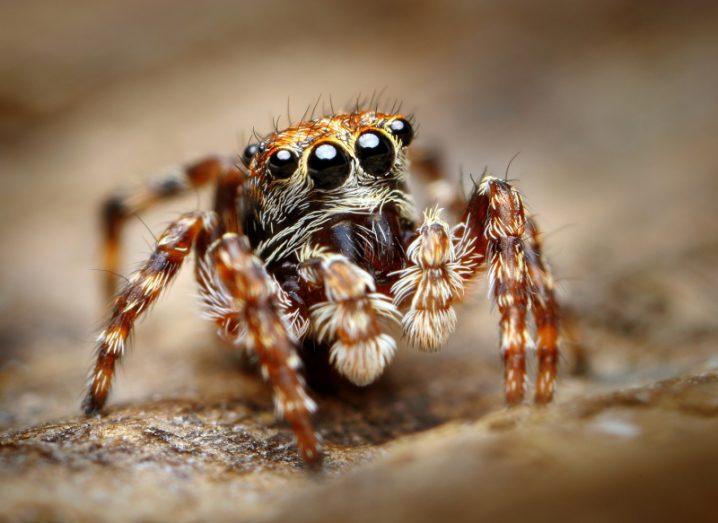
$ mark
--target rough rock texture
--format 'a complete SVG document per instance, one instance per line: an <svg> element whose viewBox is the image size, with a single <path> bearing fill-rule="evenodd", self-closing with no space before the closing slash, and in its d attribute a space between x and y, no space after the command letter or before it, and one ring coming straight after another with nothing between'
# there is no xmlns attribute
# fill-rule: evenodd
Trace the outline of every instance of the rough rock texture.
<svg viewBox="0 0 718 523"><path fill-rule="evenodd" d="M662 520L679 516L686 521L715 520L718 516L715 494L718 458L714 435L718 434L718 373L708 373L563 403L545 410L520 409L490 414L477 423L448 425L389 446L385 455L375 463L327 485L314 487L283 502L272 519L278 521L316 521L316 506L322 506L321 515L328 521L370 522L375 521L473 521L482 520L524 521L528 518L540 521L571 521Z"/></svg>
<svg viewBox="0 0 718 523"><path fill-rule="evenodd" d="M181 3L174 0L87 3L75 0L54 5L12 2L0 6L0 60L0 237L0 520L17 521L516 521L717 520L718 438L718 175L715 139L718 134L718 27L715 2L652 3L649 9L627 1L512 3L471 2L411 3L364 2L361 13L333 2L269 0L253 6L232 0ZM297 460L288 428L274 419L270 394L251 368L218 341L196 313L188 270L139 328L103 418L80 418L79 401L103 305L98 298L96 214L99 200L113 187L130 184L161 167L208 152L237 150L237 133L267 130L289 102L295 116L322 91L339 101L389 84L389 95L403 97L422 125L418 141L445 149L449 173L504 172L511 156L521 151L510 170L540 220L565 307L563 355L557 402L546 408L503 408L495 315L485 303L483 283L459 313L459 328L440 354L419 354L401 345L397 359L380 381L363 391L340 383L314 384L320 411L315 421L329 452L324 473L308 474ZM207 194L185 198L142 217L154 234L180 210L208 204ZM146 255L150 234L139 221L127 225L126 271Z"/></svg>
<svg viewBox="0 0 718 523"><path fill-rule="evenodd" d="M3 472L1 501L9 518L96 521L171 519L175 521L229 521L261 519L276 521L434 521L445 518L466 522L484 518L523 521L529 512L538 521L566 518L597 521L636 518L667 519L679 515L689 521L716 520L715 484L718 479L718 372L710 372L568 401L543 409L522 408L493 412L474 422L451 422L416 435L396 438L384 445L386 425L373 428L371 419L322 419L322 431L328 446L328 465L318 477L302 470L285 431L274 428L270 415L255 406L237 403L205 405L190 401L164 401L121 408L100 419L77 419L35 427L0 437L0 462Z"/></svg>

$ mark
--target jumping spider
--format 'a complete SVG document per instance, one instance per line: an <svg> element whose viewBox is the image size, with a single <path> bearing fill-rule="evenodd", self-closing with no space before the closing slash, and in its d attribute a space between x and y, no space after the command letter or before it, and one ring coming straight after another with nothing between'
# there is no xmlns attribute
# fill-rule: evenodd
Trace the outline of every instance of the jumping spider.
<svg viewBox="0 0 718 523"><path fill-rule="evenodd" d="M538 367L534 401L548 403L553 397L557 363L557 308L551 276L542 256L538 228L526 213L519 192L506 181L485 175L474 187L465 203L457 196L446 208L461 208L457 226L449 227L438 207L425 212L419 228L415 208L406 186L409 169L408 148L414 138L410 118L397 114L358 110L302 121L248 146L238 163L229 157L211 157L181 168L131 194L112 196L103 207L105 283L108 296L114 295L121 227L126 218L168 197L211 183L216 183L214 210L184 213L163 232L147 262L135 272L114 299L111 316L98 340L97 357L83 405L86 414L98 413L106 402L117 360L121 358L134 323L168 286L193 248L196 258L195 273L206 315L218 325L221 336L256 355L264 378L272 384L277 412L289 422L295 434L300 455L310 464L319 464L323 453L309 419L317 404L308 396L300 370L303 339L327 344L329 363L356 386L376 381L395 354L395 341L381 329L384 321L400 321L408 343L424 351L437 351L455 328L456 316L453 306L462 300L467 284L486 269L500 316L500 347L504 364L505 396L509 405L523 401L526 387L526 349L532 343L526 322L529 309L535 321ZM440 183L435 169L423 169L425 181Z"/></svg>

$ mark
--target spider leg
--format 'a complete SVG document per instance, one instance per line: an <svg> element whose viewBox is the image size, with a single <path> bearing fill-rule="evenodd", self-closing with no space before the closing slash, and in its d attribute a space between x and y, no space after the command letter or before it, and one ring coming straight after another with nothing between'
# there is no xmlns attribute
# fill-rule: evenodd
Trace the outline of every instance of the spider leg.
<svg viewBox="0 0 718 523"><path fill-rule="evenodd" d="M542 255L542 247L540 233L533 217L528 217L526 227L530 248L526 250L525 255L526 263L531 284L531 308L536 328L536 355L538 362L538 369L535 390L535 403L549 403L553 396L557 371L558 353L557 345L559 324L558 311L558 305L554 292L554 285L550 270Z"/></svg>
<svg viewBox="0 0 718 523"><path fill-rule="evenodd" d="M331 340L330 361L339 372L355 384L361 386L367 385L375 380L394 356L396 345L392 337L382 332L380 318L397 320L398 312L388 297L375 291L375 283L368 273L342 255L330 253L320 248L305 250L300 256L299 274L308 285L316 287L324 286L324 297L311 306L311 326L320 342Z"/></svg>
<svg viewBox="0 0 718 523"><path fill-rule="evenodd" d="M526 246L523 239L525 232L525 215L522 201L518 192L506 183L496 179L488 178L480 184L479 197L488 199L488 212L482 227L487 240L486 255L489 271L490 287L500 313L501 351L504 362L504 376L506 400L510 404L520 403L523 399L526 387L526 349L530 341L527 325L527 314L529 299L529 281L527 276L525 256Z"/></svg>
<svg viewBox="0 0 718 523"><path fill-rule="evenodd" d="M218 336L223 340L235 346L244 344L247 333L247 326L242 317L236 314L233 297L227 292L215 268L214 253L220 242L215 241L202 251L198 241L196 245L197 259L195 274L200 293L200 298L205 318L215 323L218 328ZM280 313L292 337L300 340L304 335L308 326L308 321L298 305L281 286L273 276L268 276L274 288Z"/></svg>
<svg viewBox="0 0 718 523"><path fill-rule="evenodd" d="M506 181L487 176L483 178L473 192L463 219L465 234L476 239L472 249L483 254L489 271L490 289L500 312L501 352L504 363L505 400L511 405L523 401L526 387L526 349L532 342L527 327L527 312L530 307L535 318L539 334L539 374L535 400L539 402L549 401L552 396L556 371L556 323L557 305L553 294L551 281L542 258L536 228L529 222L520 193Z"/></svg>
<svg viewBox="0 0 718 523"><path fill-rule="evenodd" d="M214 213L192 212L183 215L172 223L159 238L154 251L141 268L133 274L116 298L113 305L110 319L98 339L96 363L90 376L90 384L83 402L83 409L87 415L97 413L103 407L110 389L116 363L123 355L126 341L136 321L170 284L190 251L194 241L201 232L217 227Z"/></svg>
<svg viewBox="0 0 718 523"><path fill-rule="evenodd" d="M200 288L200 293L206 311L211 311L220 305L213 303L221 295L218 282L213 277L212 267L207 265L206 253L211 244L225 233L243 234L242 225L247 207L245 183L247 179L244 172L236 165L221 172L217 180L214 198L214 210L219 219L219 225L209 234L201 234L195 243L195 278Z"/></svg>
<svg viewBox="0 0 718 523"><path fill-rule="evenodd" d="M323 460L318 438L310 422L310 415L316 408L316 403L305 393L304 381L299 371L301 362L296 349L297 341L287 318L279 287L275 280L268 275L261 260L253 255L247 238L233 233L226 233L209 247L203 260L205 284L215 296L208 303L210 317L223 327L226 336L236 345L243 345L257 356L264 376L273 387L276 411L289 422L295 434L300 455L308 464L317 465Z"/></svg>
<svg viewBox="0 0 718 523"><path fill-rule="evenodd" d="M214 211L219 217L221 226L218 230L217 238L224 232L242 233L242 219L246 210L248 197L245 187L246 178L245 173L239 166L232 163L226 163L218 176L214 198Z"/></svg>
<svg viewBox="0 0 718 523"><path fill-rule="evenodd" d="M460 184L448 178L445 168L442 154L437 148L414 148L410 150L411 171L416 179L421 182L421 189L426 191L425 197L427 201L439 207L447 210L452 219L457 218L465 208L466 200L460 189Z"/></svg>
<svg viewBox="0 0 718 523"><path fill-rule="evenodd" d="M104 202L101 209L102 235L103 235L102 250L103 268L105 269L103 286L105 295L108 301L113 297L117 289L117 280L116 275L119 271L120 245L122 228L128 217L147 209L154 204L203 186L220 177L235 178L239 175L239 170L229 157L212 156L190 164L174 168L157 179L151 181L132 191L118 192L109 196ZM227 218L220 214L223 221Z"/></svg>
<svg viewBox="0 0 718 523"><path fill-rule="evenodd" d="M523 401L526 387L526 350L531 343L527 320L528 310L532 312L537 327L539 368L535 400L541 404L552 399L556 375L558 306L554 295L550 274L542 257L539 237L535 224L527 218L522 199L518 191L507 182L487 176L475 187L459 225L452 232L435 209L426 213L424 223L406 252L410 263L398 273L399 277L392 289L397 305L411 299L402 323L409 342L424 350L437 350L455 328L453 305L463 299L465 285L485 267L489 269L490 291L500 312L500 344L504 367L505 395L509 405Z"/></svg>

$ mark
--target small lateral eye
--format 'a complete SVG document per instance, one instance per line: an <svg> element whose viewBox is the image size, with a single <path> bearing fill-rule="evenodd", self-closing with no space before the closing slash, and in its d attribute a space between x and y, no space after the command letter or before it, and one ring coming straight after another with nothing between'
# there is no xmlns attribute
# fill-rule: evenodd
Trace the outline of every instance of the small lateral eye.
<svg viewBox="0 0 718 523"><path fill-rule="evenodd" d="M389 173L394 163L395 155L394 146L389 138L381 132L375 131L366 131L359 136L356 143L356 155L364 171L374 176L382 176Z"/></svg>
<svg viewBox="0 0 718 523"><path fill-rule="evenodd" d="M260 149L259 144L249 144L244 150L242 156L242 161L245 166L248 167L252 160L254 156L258 153Z"/></svg>
<svg viewBox="0 0 718 523"><path fill-rule="evenodd" d="M285 179L291 177L298 167L298 157L292 150L286 149L280 149L271 154L268 163L268 171L274 178L281 179Z"/></svg>
<svg viewBox="0 0 718 523"><path fill-rule="evenodd" d="M414 133L412 128L409 122L402 118L398 118L389 123L389 128L392 134L398 138L401 142L403 146L408 146L411 142L413 138Z"/></svg>
<svg viewBox="0 0 718 523"><path fill-rule="evenodd" d="M351 171L351 161L348 155L343 148L327 141L316 145L311 151L307 160L307 170L316 188L324 190L334 189L341 186L347 179Z"/></svg>

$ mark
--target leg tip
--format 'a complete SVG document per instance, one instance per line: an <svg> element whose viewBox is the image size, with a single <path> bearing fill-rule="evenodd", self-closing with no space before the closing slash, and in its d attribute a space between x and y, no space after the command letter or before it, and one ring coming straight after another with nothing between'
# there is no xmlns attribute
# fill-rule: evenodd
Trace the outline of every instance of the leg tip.
<svg viewBox="0 0 718 523"><path fill-rule="evenodd" d="M321 472L324 467L324 455L321 450L316 449L309 453L305 451L301 453L304 462L309 470L313 472Z"/></svg>
<svg viewBox="0 0 718 523"><path fill-rule="evenodd" d="M297 450L300 457L308 469L315 471L321 470L323 462L323 454L319 438L311 425L307 411L302 413L299 417L290 417L289 421L295 434Z"/></svg>
<svg viewBox="0 0 718 523"><path fill-rule="evenodd" d="M82 402L81 408L84 414L89 417L99 415L101 411L102 406L95 398L90 395L87 395Z"/></svg>
<svg viewBox="0 0 718 523"><path fill-rule="evenodd" d="M510 387L512 386L507 386L505 391L506 403L507 407L515 407L522 404L524 400L525 392L524 388L520 386Z"/></svg>
<svg viewBox="0 0 718 523"><path fill-rule="evenodd" d="M323 470L324 456L321 448L316 447L314 448L299 448L299 453L304 463L309 470L313 472L320 472Z"/></svg>
<svg viewBox="0 0 718 523"><path fill-rule="evenodd" d="M523 378L517 378L517 373L513 372L508 372L506 377L505 386L505 399L508 406L516 406L521 404L524 400L526 391L525 382Z"/></svg>
<svg viewBox="0 0 718 523"><path fill-rule="evenodd" d="M505 394L505 400L508 407L514 407L519 405L523 403L524 397L524 391L509 391L507 390Z"/></svg>
<svg viewBox="0 0 718 523"><path fill-rule="evenodd" d="M554 396L556 379L556 369L555 362L550 362L551 364L546 369L544 364L537 375L534 399L536 404L547 404L551 402Z"/></svg>
<svg viewBox="0 0 718 523"><path fill-rule="evenodd" d="M540 405L546 405L552 402L553 398L553 390L542 390L539 388L537 388L534 398L535 404Z"/></svg>

